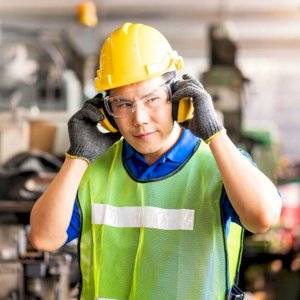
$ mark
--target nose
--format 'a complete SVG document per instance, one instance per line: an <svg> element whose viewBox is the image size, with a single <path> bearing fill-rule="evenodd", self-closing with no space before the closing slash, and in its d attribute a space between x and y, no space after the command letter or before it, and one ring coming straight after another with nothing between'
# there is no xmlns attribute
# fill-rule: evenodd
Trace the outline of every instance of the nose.
<svg viewBox="0 0 300 300"><path fill-rule="evenodd" d="M133 122L134 126L139 126L147 124L149 121L149 114L146 108L141 101L140 103L137 102L135 106L134 110L132 114Z"/></svg>

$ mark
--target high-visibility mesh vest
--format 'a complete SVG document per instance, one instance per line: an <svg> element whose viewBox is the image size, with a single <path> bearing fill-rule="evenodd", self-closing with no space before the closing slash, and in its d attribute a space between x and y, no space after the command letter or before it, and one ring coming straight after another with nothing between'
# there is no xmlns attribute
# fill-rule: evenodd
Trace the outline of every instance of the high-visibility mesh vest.
<svg viewBox="0 0 300 300"><path fill-rule="evenodd" d="M125 169L122 160L122 139L89 166L82 180L78 193L79 205L81 212L81 231L79 243L80 266L82 275L81 298L85 300L100 299L174 300L213 299L226 299L226 295L234 281L239 262L242 229L237 225L233 226L226 243L220 203L222 185L220 174L208 146L203 142L193 155L180 169L168 176L151 181L136 181Z"/></svg>

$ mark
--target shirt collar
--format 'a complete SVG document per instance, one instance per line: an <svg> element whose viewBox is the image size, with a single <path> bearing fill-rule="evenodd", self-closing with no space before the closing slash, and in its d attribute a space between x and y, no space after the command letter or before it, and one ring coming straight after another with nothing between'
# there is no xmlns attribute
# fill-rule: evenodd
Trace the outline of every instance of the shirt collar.
<svg viewBox="0 0 300 300"><path fill-rule="evenodd" d="M184 161L190 156L193 151L199 140L199 138L195 137L190 131L183 128L179 139L176 143L168 152L163 155L163 156L159 159L164 161L168 159L169 160L175 162L180 163ZM138 152L125 140L124 139L125 160L129 160L130 159L134 156L139 159L143 159L142 155Z"/></svg>

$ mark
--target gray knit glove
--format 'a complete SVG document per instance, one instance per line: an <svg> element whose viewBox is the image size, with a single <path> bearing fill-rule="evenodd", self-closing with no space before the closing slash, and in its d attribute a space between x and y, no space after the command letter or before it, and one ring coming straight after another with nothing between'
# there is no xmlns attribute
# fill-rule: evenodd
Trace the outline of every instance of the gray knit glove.
<svg viewBox="0 0 300 300"><path fill-rule="evenodd" d="M212 136L221 131L223 128L220 124L217 119L216 113L214 109L211 97L205 90L201 83L187 74L182 76L183 80L178 80L172 88L172 101L177 103L181 99L187 97L191 97L193 102L194 108L194 113L193 117L190 121L189 125L189 129L197 136L208 142Z"/></svg>
<svg viewBox="0 0 300 300"><path fill-rule="evenodd" d="M66 152L66 156L76 158L80 158L85 160L89 163L92 163L96 158L107 150L119 137L115 134L109 133L105 134L100 132L97 127L98 122L102 121L104 117L100 112L98 108L102 106L102 95L98 94L96 97L90 100L86 101L82 108L72 116L68 122L68 128L70 143L70 149Z"/></svg>

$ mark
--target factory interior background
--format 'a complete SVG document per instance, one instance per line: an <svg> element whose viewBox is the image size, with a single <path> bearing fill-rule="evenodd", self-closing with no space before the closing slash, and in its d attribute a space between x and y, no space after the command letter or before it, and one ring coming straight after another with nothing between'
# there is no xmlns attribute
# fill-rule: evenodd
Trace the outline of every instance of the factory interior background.
<svg viewBox="0 0 300 300"><path fill-rule="evenodd" d="M67 128L67 122L71 115L80 108L85 101L95 95L94 79L99 62L99 50L106 37L116 28L125 22L143 23L155 27L165 35L174 49L183 57L185 65L184 71L199 79L213 98L215 107L230 136L236 144L249 152L258 166L276 185L282 197L283 207L279 224L266 233L254 235L246 232L240 276L240 286L246 293L245 299L300 299L300 144L299 140L300 118L300 1L218 0L154 0L150 1L128 0L63 1L31 0L0 0L0 299L77 299L79 276L76 254L77 249L76 240L53 254L34 250L28 241L29 215L32 205L46 188L60 168L69 144Z"/></svg>

